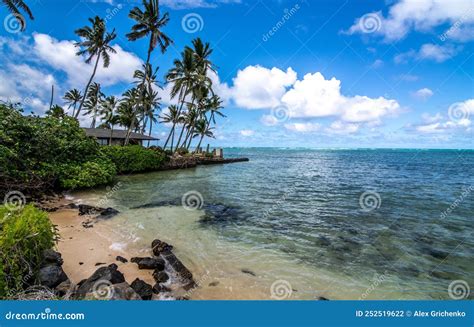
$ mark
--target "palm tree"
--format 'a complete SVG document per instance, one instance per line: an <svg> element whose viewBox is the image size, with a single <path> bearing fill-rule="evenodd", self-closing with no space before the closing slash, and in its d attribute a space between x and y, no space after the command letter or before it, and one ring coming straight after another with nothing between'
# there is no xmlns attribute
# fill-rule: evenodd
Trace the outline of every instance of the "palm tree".
<svg viewBox="0 0 474 327"><path fill-rule="evenodd" d="M46 111L46 114L51 117L58 118L56 119L61 119L65 117L65 113L63 108L57 105L53 105L50 109Z"/></svg>
<svg viewBox="0 0 474 327"><path fill-rule="evenodd" d="M159 2L158 0L142 0L144 11L138 7L134 7L129 14L129 18L135 20L136 24L132 26L132 31L126 35L129 41L135 41L144 37L150 35L149 43L148 47L146 65L150 62L151 54L158 44L163 54L173 41L165 34L161 30L169 23L169 15L167 12L162 16L160 15Z"/></svg>
<svg viewBox="0 0 474 327"><path fill-rule="evenodd" d="M91 76L86 86L83 98L77 111L75 118L77 118L84 104L90 86L95 76L100 59L101 57L103 60L103 67L106 68L110 65L110 53L116 53L116 50L109 45L116 38L115 29L109 34L106 30L106 26L104 20L97 16L93 19L89 17L89 21L92 25L92 27L86 26L75 31L76 34L84 40L75 43L75 46L81 49L76 53L79 57L87 54L88 58L84 61L88 64L96 57L95 65Z"/></svg>
<svg viewBox="0 0 474 327"><path fill-rule="evenodd" d="M173 84L171 92L171 98L174 99L178 94L178 102L180 106L178 110L178 116L180 116L185 103L185 99L189 94L194 86L194 85L198 83L196 72L196 65L193 53L190 48L186 48L181 54L181 60L177 59L174 62L174 67L167 73L166 78L167 82ZM174 122L172 128L170 131L170 135L175 133L176 124ZM181 137L183 133L180 134L176 149L177 149L181 141ZM166 142L164 148L166 149L168 142Z"/></svg>
<svg viewBox="0 0 474 327"><path fill-rule="evenodd" d="M105 95L101 92L101 88L99 84L94 82L90 87L87 95L87 99L83 107L87 110L84 115L92 115L92 119L91 128L96 128L96 120L100 113L100 107L102 99Z"/></svg>
<svg viewBox="0 0 474 327"><path fill-rule="evenodd" d="M24 17L19 10L23 10L28 15L31 20L35 20L30 9L23 0L1 0L1 1L16 18L21 27L21 31L24 31L26 27Z"/></svg>
<svg viewBox="0 0 474 327"><path fill-rule="evenodd" d="M138 88L134 87L134 88L128 90L121 96L123 97L118 107L119 120L119 124L123 126L127 129L127 136L124 145L128 144L130 137L129 137L132 131L135 127L139 125L138 115L140 103L140 92Z"/></svg>
<svg viewBox="0 0 474 327"><path fill-rule="evenodd" d="M206 136L207 137L214 138L214 135L206 120L204 119L200 119L196 124L195 129L195 133L193 137L199 137L200 135L200 140L196 148L196 153L200 147L204 137Z"/></svg>
<svg viewBox="0 0 474 327"><path fill-rule="evenodd" d="M147 122L149 123L149 136L151 136L152 132L153 125L159 122L155 116L155 111L160 105L160 101L161 99L156 91L150 89L147 93L145 101L144 106L145 109L144 114L146 118L144 123L143 126L143 130L146 126ZM150 145L150 141L148 141L148 146Z"/></svg>
<svg viewBox="0 0 474 327"><path fill-rule="evenodd" d="M112 143L114 127L119 121L118 117L115 113L116 108L119 102L119 100L114 96L111 96L107 97L101 101L101 113L103 116L103 120L105 124L109 127L111 131L110 134L109 144L111 147Z"/></svg>
<svg viewBox="0 0 474 327"><path fill-rule="evenodd" d="M73 109L72 117L75 117L75 113L77 104L81 101L82 97L82 95L80 91L76 89L72 89L67 92L66 93L63 98L66 102L67 105L68 103L68 109L71 109L71 106Z"/></svg>
<svg viewBox="0 0 474 327"><path fill-rule="evenodd" d="M168 113L161 117L161 122L164 123L171 123L175 126L183 121L182 117L178 108L176 105L170 105L168 109ZM171 138L171 149L173 149L174 143L175 132L173 128L168 137L165 143L166 146L170 140Z"/></svg>

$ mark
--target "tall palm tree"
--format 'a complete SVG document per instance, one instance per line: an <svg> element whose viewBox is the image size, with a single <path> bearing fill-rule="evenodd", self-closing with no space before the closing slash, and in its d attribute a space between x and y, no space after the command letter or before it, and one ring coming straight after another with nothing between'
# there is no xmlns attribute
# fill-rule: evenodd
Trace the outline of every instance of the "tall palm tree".
<svg viewBox="0 0 474 327"><path fill-rule="evenodd" d="M177 95L180 106L178 110L178 116L180 116L184 106L186 97L190 94L193 87L198 83L196 71L196 63L194 59L193 51L189 48L186 48L181 54L181 60L177 59L174 61L174 65L166 75L166 79L168 83L172 83L171 98L174 99ZM170 135L175 133L176 124L174 122L172 128L170 131ZM184 133L181 133L176 148L177 149L181 141L181 137ZM166 142L164 148L166 149L168 142Z"/></svg>
<svg viewBox="0 0 474 327"><path fill-rule="evenodd" d="M134 7L129 14L129 18L135 20L136 24L132 26L132 31L126 35L129 41L135 41L144 37L150 35L149 43L148 47L146 65L150 62L151 52L159 45L161 52L164 53L169 46L173 42L167 35L162 32L162 28L168 24L169 20L169 14L167 13L161 16L158 0L142 0L144 10L138 7Z"/></svg>
<svg viewBox="0 0 474 327"><path fill-rule="evenodd" d="M1 0L1 3L7 7L8 9L16 18L21 27L21 31L24 31L26 27L24 17L19 10L23 10L28 15L31 20L35 20L30 9L23 0Z"/></svg>
<svg viewBox="0 0 474 327"><path fill-rule="evenodd" d="M92 74L86 86L83 98L77 111L75 118L77 118L84 104L90 86L96 74L99 62L102 57L103 61L103 67L106 68L110 65L110 53L116 53L116 51L110 44L116 37L115 28L110 34L106 30L106 26L105 21L98 16L93 19L89 17L89 21L92 25L92 27L88 26L78 29L74 32L83 40L74 44L81 49L76 53L79 57L88 54L85 63L90 64L95 56L96 60Z"/></svg>
<svg viewBox="0 0 474 327"><path fill-rule="evenodd" d="M114 96L110 96L108 97L107 97L101 101L101 113L103 116L103 120L106 125L110 128L110 133L109 144L111 147L113 138L114 127L119 121L119 119L115 112L117 105L118 107L119 100Z"/></svg>
<svg viewBox="0 0 474 327"><path fill-rule="evenodd" d="M127 129L127 135L125 140L124 145L128 145L130 139L130 135L134 128L139 125L138 113L141 103L140 98L144 98L140 94L140 90L136 87L128 90L122 95L122 99L118 107L119 119L119 124L123 126Z"/></svg>
<svg viewBox="0 0 474 327"><path fill-rule="evenodd" d="M57 105L53 105L50 109L46 111L46 113L48 116L56 118L61 119L65 117L65 113L63 108Z"/></svg>
<svg viewBox="0 0 474 327"><path fill-rule="evenodd" d="M96 126L97 117L100 115L101 103L104 96L105 95L101 92L101 88L99 84L94 82L90 87L88 92L86 101L83 107L87 110L83 115L91 115L92 119L91 128L95 128Z"/></svg>
<svg viewBox="0 0 474 327"><path fill-rule="evenodd" d="M73 109L72 117L75 117L75 113L77 105L81 100L82 99L82 95L80 91L76 89L72 89L72 90L67 91L63 98L66 102L67 105L68 103L68 109L74 108Z"/></svg>
<svg viewBox="0 0 474 327"><path fill-rule="evenodd" d="M183 121L182 117L178 108L176 105L170 105L168 109L168 113L160 117L162 123L170 123L174 126L175 126ZM175 132L173 128L164 144L167 145L171 138L171 149L173 149L174 143Z"/></svg>

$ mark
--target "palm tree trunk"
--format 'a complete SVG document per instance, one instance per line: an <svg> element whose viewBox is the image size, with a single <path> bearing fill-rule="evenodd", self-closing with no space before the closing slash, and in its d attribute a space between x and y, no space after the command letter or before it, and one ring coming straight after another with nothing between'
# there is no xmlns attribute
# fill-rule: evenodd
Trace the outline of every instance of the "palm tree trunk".
<svg viewBox="0 0 474 327"><path fill-rule="evenodd" d="M200 147L204 137L204 134L201 134L201 137L196 149L195 152L195 154Z"/></svg>
<svg viewBox="0 0 474 327"><path fill-rule="evenodd" d="M164 146L164 150L166 150L168 142L169 142L172 133L174 135L175 128L176 126L176 122L173 122L173 125L169 135L166 141ZM180 107L177 114L178 118L179 117L181 113L183 105L184 105L183 93L181 90L180 92L179 100L181 103ZM184 93L185 95L187 92L187 86ZM173 150L173 145L171 145L171 150Z"/></svg>
<svg viewBox="0 0 474 327"><path fill-rule="evenodd" d="M149 135L149 137L151 137L153 124L153 120L150 119ZM148 140L148 144L147 147L150 147L150 140Z"/></svg>
<svg viewBox="0 0 474 327"><path fill-rule="evenodd" d="M100 58L101 52L100 50L98 54L97 55L97 59L94 68L93 72L86 86L85 92L78 109L74 118L76 118L77 119L82 108L85 100L86 99L88 90L95 76L98 66Z"/></svg>
<svg viewBox="0 0 474 327"><path fill-rule="evenodd" d="M109 146L112 146L112 142L113 136L114 125L112 123L111 126L111 131L110 135Z"/></svg>
<svg viewBox="0 0 474 327"><path fill-rule="evenodd" d="M176 145L176 147L174 151L176 152L179 148L180 144L184 131L186 128L186 124L183 124L183 127L181 131L180 135L178 139L178 141Z"/></svg>
<svg viewBox="0 0 474 327"><path fill-rule="evenodd" d="M172 131L171 142L171 150L172 150L174 146L175 130ZM165 148L164 150L166 150Z"/></svg>

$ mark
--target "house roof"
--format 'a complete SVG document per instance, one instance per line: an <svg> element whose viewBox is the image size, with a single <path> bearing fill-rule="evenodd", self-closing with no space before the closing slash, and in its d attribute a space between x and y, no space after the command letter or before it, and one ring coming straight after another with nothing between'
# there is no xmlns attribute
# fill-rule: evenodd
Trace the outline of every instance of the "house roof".
<svg viewBox="0 0 474 327"><path fill-rule="evenodd" d="M93 128L83 128L87 136L98 138L106 138L106 139L110 138L111 130L107 129ZM130 136L130 139L139 140L149 140L151 141L156 140L160 140L146 135L132 132ZM112 139L125 139L126 137L127 131L125 130L116 130L114 129L112 137L114 138Z"/></svg>

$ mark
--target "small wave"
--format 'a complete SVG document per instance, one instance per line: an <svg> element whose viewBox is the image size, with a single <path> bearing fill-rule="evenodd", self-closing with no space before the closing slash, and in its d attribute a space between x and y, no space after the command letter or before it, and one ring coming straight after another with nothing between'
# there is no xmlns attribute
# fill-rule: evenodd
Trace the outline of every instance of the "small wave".
<svg viewBox="0 0 474 327"><path fill-rule="evenodd" d="M123 252L126 249L127 245L128 244L122 243L113 243L109 248L110 250Z"/></svg>

